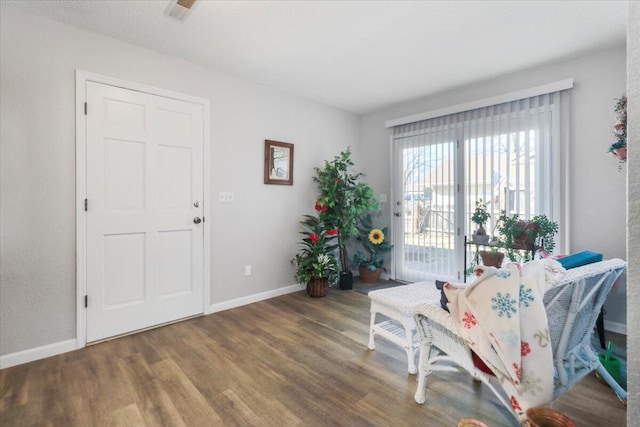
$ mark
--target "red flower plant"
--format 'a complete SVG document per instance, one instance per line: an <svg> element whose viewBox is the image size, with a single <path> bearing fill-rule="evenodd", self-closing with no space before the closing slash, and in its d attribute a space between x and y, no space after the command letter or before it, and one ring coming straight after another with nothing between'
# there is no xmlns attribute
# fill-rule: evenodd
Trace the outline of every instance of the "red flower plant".
<svg viewBox="0 0 640 427"><path fill-rule="evenodd" d="M316 201L315 208L315 210L319 212L323 212L327 211L327 207L324 203L320 201Z"/></svg>
<svg viewBox="0 0 640 427"><path fill-rule="evenodd" d="M335 229L330 229L326 231L326 234L332 236L336 235L338 234L338 230L334 228Z"/></svg>
<svg viewBox="0 0 640 427"><path fill-rule="evenodd" d="M317 234L313 233L312 233L308 235L309 239L314 243L315 243L319 240L319 236Z"/></svg>

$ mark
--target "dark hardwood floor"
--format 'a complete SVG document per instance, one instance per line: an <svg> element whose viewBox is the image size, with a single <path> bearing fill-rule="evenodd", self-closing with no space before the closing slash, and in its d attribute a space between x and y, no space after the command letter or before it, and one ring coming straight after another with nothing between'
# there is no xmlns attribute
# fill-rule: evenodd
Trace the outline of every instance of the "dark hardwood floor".
<svg viewBox="0 0 640 427"><path fill-rule="evenodd" d="M405 352L379 338L376 351L368 351L369 298L359 292L332 290L326 298L312 299L300 292L97 344L81 350L6 369L0 371L0 426L314 426L455 426L459 417L472 416L492 426L508 426L516 424L507 411L499 406L488 389L473 382L467 374L439 373L429 376L426 405L418 405L413 400L416 384L415 376L407 374ZM551 406L571 417L578 426L625 426L626 409L609 388L590 375Z"/></svg>

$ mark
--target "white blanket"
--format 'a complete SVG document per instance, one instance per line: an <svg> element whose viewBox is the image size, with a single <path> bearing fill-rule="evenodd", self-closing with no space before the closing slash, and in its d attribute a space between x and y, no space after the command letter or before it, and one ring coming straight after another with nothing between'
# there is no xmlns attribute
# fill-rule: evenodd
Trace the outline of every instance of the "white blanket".
<svg viewBox="0 0 640 427"><path fill-rule="evenodd" d="M477 276L476 280L468 286L449 284L445 285L445 292L449 301L448 307L457 324L461 334L471 348L493 372L509 395L514 410L522 419L529 407L549 404L553 395L553 371L552 352L546 314L542 299L545 291L562 277L565 271L557 261L549 259L531 261L521 267L517 264L509 264L500 270L493 267L477 266L474 272Z"/></svg>

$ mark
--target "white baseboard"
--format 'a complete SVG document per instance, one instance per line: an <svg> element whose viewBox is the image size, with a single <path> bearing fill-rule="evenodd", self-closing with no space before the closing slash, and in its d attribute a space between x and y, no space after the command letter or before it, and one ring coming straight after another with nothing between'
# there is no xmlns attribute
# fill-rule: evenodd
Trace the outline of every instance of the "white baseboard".
<svg viewBox="0 0 640 427"><path fill-rule="evenodd" d="M605 320L604 323L605 331L609 331L624 335L627 335L627 325L625 324Z"/></svg>
<svg viewBox="0 0 640 427"><path fill-rule="evenodd" d="M68 340L50 344L5 355L0 355L0 369L8 368L14 366L27 363L78 349L76 338ZM206 308L205 314L209 314L257 302L279 296L299 291L303 289L299 284L296 284L265 292L215 304L213 304Z"/></svg>
<svg viewBox="0 0 640 427"><path fill-rule="evenodd" d="M305 289L298 284L296 284L268 291L231 300L219 303L211 304L205 312L205 314L210 314L234 308L253 303L291 293Z"/></svg>
<svg viewBox="0 0 640 427"><path fill-rule="evenodd" d="M5 355L0 355L0 369L2 369L18 365L45 358L72 351L77 349L76 338L64 341L50 344Z"/></svg>

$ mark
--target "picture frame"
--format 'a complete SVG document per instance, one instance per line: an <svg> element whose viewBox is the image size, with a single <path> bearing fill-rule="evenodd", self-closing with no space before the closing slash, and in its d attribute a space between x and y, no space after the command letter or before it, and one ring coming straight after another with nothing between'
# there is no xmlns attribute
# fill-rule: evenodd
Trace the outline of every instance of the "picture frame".
<svg viewBox="0 0 640 427"><path fill-rule="evenodd" d="M293 185L294 144L270 140L265 140L264 153L264 184L287 185Z"/></svg>

